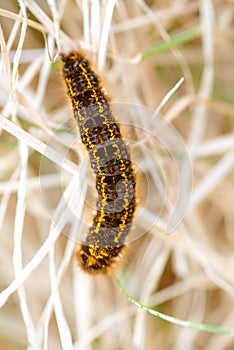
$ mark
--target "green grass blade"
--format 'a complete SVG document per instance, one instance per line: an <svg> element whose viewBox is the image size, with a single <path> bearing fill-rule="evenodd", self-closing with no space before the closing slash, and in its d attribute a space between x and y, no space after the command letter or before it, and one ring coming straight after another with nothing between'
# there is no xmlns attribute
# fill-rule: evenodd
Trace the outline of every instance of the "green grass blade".
<svg viewBox="0 0 234 350"><path fill-rule="evenodd" d="M154 46L147 49L141 53L141 60L143 60L158 53L165 51L167 51L174 47L177 47L193 40L199 36L200 36L201 30L201 25L188 29L188 30L173 37L169 40L158 44Z"/></svg>
<svg viewBox="0 0 234 350"><path fill-rule="evenodd" d="M119 287L123 295L131 302L140 308L152 315L159 318L176 325L185 327L201 331L218 334L223 334L234 335L234 329L232 328L228 328L219 326L215 326L207 324L196 323L184 320L179 319L162 313L151 308L147 306L136 300L130 296L128 294L122 285L119 279L115 276L115 280Z"/></svg>

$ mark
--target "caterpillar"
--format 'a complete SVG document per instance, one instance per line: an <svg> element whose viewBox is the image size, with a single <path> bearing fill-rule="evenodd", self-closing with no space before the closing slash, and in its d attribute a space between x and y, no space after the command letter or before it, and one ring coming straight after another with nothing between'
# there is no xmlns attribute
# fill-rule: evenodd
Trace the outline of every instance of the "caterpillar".
<svg viewBox="0 0 234 350"><path fill-rule="evenodd" d="M67 88L67 93L71 100L75 120L77 121L82 141L86 148L89 154L91 166L96 176L96 188L98 195L97 204L96 202L97 211L92 224L83 242L79 244L76 250L76 255L80 265L83 270L91 274L100 273L106 273L119 258L122 254L122 250L125 244L125 240L132 224L133 216L135 209L135 178L131 158L128 150L112 112L109 103L109 99L104 92L98 77L89 62L82 53L73 51L68 54L61 54L63 75Z"/></svg>

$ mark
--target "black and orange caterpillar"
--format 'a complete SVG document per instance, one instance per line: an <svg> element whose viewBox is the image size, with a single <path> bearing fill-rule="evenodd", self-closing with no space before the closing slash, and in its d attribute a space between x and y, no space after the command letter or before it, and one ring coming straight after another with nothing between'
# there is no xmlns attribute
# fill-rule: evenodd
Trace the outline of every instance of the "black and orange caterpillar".
<svg viewBox="0 0 234 350"><path fill-rule="evenodd" d="M96 188L98 193L97 208L97 212L84 242L77 247L76 255L82 268L87 272L92 273L105 273L113 264L117 259L124 246L126 236L130 229L132 223L135 206L135 178L130 155L111 110L107 97L103 91L98 78L87 59L79 52L72 52L66 55L62 53L61 57L63 64L63 74L67 87L67 91L72 101L74 116L78 124L82 141L89 153L91 166L96 176Z"/></svg>

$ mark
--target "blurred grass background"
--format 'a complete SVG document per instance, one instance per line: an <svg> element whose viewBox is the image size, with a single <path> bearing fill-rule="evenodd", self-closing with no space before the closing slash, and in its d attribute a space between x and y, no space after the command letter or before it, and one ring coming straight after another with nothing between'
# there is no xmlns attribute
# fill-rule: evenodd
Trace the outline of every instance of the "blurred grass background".
<svg viewBox="0 0 234 350"><path fill-rule="evenodd" d="M160 110L160 114L176 128L184 140L192 162L193 174L193 191L190 210L172 235L165 234L166 215L162 217L162 224L153 225L146 235L130 245L127 255L120 267L122 283L130 295L162 312L189 321L231 327L234 322L234 229L233 201L234 195L234 76L233 71L234 43L234 1L215 0L89 1L82 0L36 1L0 0L1 77L0 82L1 131L0 144L0 230L0 306L0 349L148 349L193 349L232 350L234 346L233 336L212 334L170 324L147 314L125 299L111 276L96 278L84 275L73 260L73 242L57 232L51 225L51 218L60 198L62 190L68 189L71 176L64 171L57 153L48 162L43 156L43 145L49 143L54 130L62 123L60 131L64 138L56 140L61 147L76 134L62 78L60 62L51 63L58 50L83 49L96 65L103 79L103 84L113 102L123 102L146 106L154 111L182 76L185 80ZM83 169L85 153L80 144L75 145L68 157ZM173 200L178 180L172 170L166 187ZM89 176L86 182L87 197L92 197L93 183ZM89 225L93 214L84 207L83 213ZM165 164L164 156L152 147L151 152ZM145 170L145 176L152 180L156 174L150 168ZM22 269L35 257L39 257L29 267L29 272ZM63 230L69 233L75 227L69 222ZM138 208L144 205L140 198ZM60 150L50 143L51 149ZM61 208L57 215L63 217ZM68 162L67 169L72 169ZM80 203L84 200L78 196Z"/></svg>

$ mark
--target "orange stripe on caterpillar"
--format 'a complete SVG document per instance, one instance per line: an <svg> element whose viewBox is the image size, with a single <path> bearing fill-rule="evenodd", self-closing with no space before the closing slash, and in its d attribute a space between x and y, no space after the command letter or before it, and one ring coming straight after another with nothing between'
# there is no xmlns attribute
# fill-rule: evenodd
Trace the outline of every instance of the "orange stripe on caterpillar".
<svg viewBox="0 0 234 350"><path fill-rule="evenodd" d="M86 272L93 273L105 273L113 264L118 258L125 244L125 240L131 226L135 209L135 177L133 171L130 155L111 110L107 97L104 93L96 74L90 65L89 61L79 52L72 52L66 55L62 53L61 57L63 64L63 73L67 88L67 92L71 99L74 115L79 127L81 139L89 153L91 166L96 176L96 188L98 193L97 210L93 223L84 241L77 249L77 255L80 265Z"/></svg>

